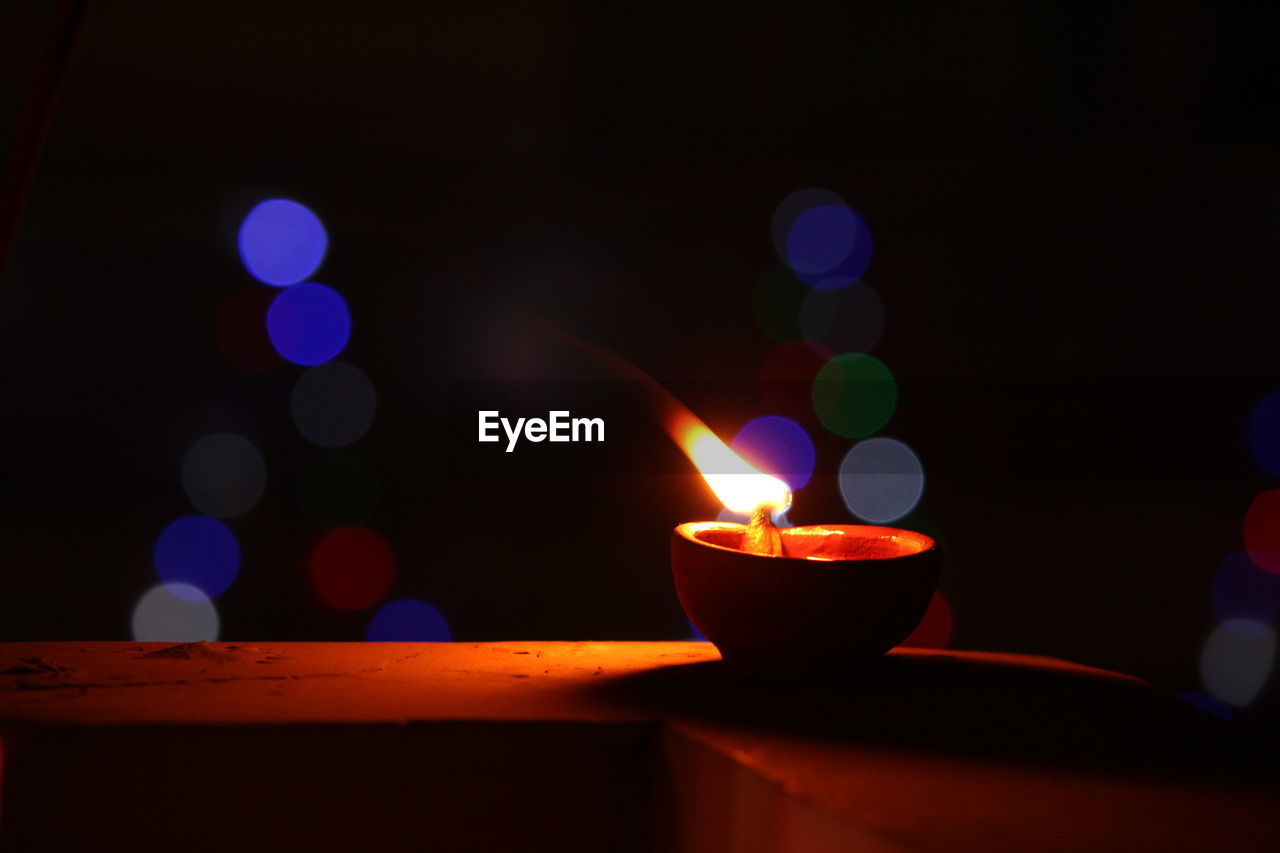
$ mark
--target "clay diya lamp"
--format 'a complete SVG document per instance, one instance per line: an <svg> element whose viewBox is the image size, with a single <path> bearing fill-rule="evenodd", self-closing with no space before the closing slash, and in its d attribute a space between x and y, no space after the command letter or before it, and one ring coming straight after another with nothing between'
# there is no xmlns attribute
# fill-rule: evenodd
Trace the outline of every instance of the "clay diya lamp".
<svg viewBox="0 0 1280 853"><path fill-rule="evenodd" d="M927 535L895 528L846 524L776 528L770 511L790 508L793 495L786 481L762 471L738 455L675 398L654 385L667 430L695 466L720 504L735 512L750 514L750 523L699 522L677 525L672 540L672 567L677 595L691 623L719 649L726 665L737 672L764 677L833 681L866 669L914 631L928 607L940 575L942 559L938 544Z"/></svg>
<svg viewBox="0 0 1280 853"><path fill-rule="evenodd" d="M922 619L939 579L943 559L937 542L925 534L889 527L837 524L776 529L775 553L759 553L760 532L747 525L728 522L693 522L676 526L672 541L672 570L679 599L692 624L719 649L726 666L740 673L767 678L838 681L865 670L908 636ZM762 514L767 525L767 515L758 512L751 522L758 526Z"/></svg>

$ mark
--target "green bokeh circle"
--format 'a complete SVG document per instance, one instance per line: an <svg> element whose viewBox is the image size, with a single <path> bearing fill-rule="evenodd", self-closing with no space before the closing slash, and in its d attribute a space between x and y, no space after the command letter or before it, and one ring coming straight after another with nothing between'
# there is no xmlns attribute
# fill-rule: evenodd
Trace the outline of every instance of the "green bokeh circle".
<svg viewBox="0 0 1280 853"><path fill-rule="evenodd" d="M818 370L811 387L811 397L815 413L823 426L836 435L848 438L857 438L873 434L884 426L893 415L897 401L897 386L893 375L882 362L871 356L858 353L849 353L832 358Z"/></svg>

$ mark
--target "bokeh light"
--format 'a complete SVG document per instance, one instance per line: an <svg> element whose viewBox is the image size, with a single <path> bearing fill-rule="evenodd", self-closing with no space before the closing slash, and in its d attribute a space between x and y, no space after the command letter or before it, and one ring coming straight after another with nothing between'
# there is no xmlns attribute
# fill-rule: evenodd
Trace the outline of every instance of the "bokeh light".
<svg viewBox="0 0 1280 853"><path fill-rule="evenodd" d="M1238 552L1228 556L1220 565L1213 579L1211 597L1214 612L1220 621L1241 618L1271 623L1280 609L1280 574L1264 571L1258 568L1246 553Z"/></svg>
<svg viewBox="0 0 1280 853"><path fill-rule="evenodd" d="M849 438L864 437L882 428L891 418L897 403L897 387L891 372L882 362L870 355L851 353L835 357L821 367L815 377L811 389L811 396L814 412L825 427L834 434Z"/></svg>
<svg viewBox="0 0 1280 853"><path fill-rule="evenodd" d="M863 220L839 195L825 189L806 189L792 194L779 205L773 217L772 230L775 248L780 256L806 284L821 289L835 289L848 286L862 277L870 262L872 251L871 233Z"/></svg>
<svg viewBox="0 0 1280 853"><path fill-rule="evenodd" d="M1272 476L1280 477L1280 390L1266 394L1260 398L1252 410L1249 426L1249 434L1250 444L1258 464Z"/></svg>
<svg viewBox="0 0 1280 853"><path fill-rule="evenodd" d="M304 464L297 478L297 499L299 512L310 525L323 529L352 525L365 525L372 521L380 499L380 487L376 471L362 455L350 449L323 451Z"/></svg>
<svg viewBox="0 0 1280 853"><path fill-rule="evenodd" d="M1251 703L1265 684L1271 672L1275 651L1275 632L1268 626L1255 620L1243 619L1230 619L1219 625L1207 638L1201 654L1201 679L1208 692L1223 702L1236 707L1242 707Z"/></svg>
<svg viewBox="0 0 1280 853"><path fill-rule="evenodd" d="M186 642L213 641L217 639L220 625L217 611L212 601L197 588L181 584L160 584L147 591L135 605L132 615L132 633L135 640L147 642Z"/></svg>
<svg viewBox="0 0 1280 853"><path fill-rule="evenodd" d="M179 518L166 526L157 539L153 553L155 569L160 580L170 585L176 595L189 588L198 589L203 597L213 598L225 591L235 579L240 567L241 552L235 535L226 525L214 518L197 515Z"/></svg>
<svg viewBox="0 0 1280 853"><path fill-rule="evenodd" d="M293 363L305 366L320 364L339 355L348 341L351 330L350 314L344 298L333 289L319 283L305 283L289 287L279 293L272 302L267 313L267 329L271 342L280 355Z"/></svg>
<svg viewBox="0 0 1280 853"><path fill-rule="evenodd" d="M1261 493L1254 498L1247 512L1244 525L1244 546L1251 560L1260 568L1269 572L1280 573L1280 489L1273 489Z"/></svg>
<svg viewBox="0 0 1280 853"><path fill-rule="evenodd" d="M799 317L803 337L821 353L843 352L858 353L870 352L880 342L885 326L885 310L880 297L872 287L864 282L856 282L849 287L834 291L813 289L806 297L801 307Z"/></svg>
<svg viewBox="0 0 1280 853"><path fill-rule="evenodd" d="M224 359L234 366L248 373L264 373L280 365L283 361L273 347L267 334L266 315L274 294L263 290L246 290L236 294L225 303L219 313L216 325L216 338L219 350Z"/></svg>
<svg viewBox="0 0 1280 853"><path fill-rule="evenodd" d="M815 453L813 442L803 427L788 418L775 415L753 418L741 427L731 442L731 449L761 471L784 480L794 492L808 483L814 471Z"/></svg>
<svg viewBox="0 0 1280 853"><path fill-rule="evenodd" d="M291 409L295 425L302 436L313 445L334 448L351 444L363 436L372 423L376 408L376 395L372 384L364 372L353 366L340 362L330 362L307 369L295 383L291 399Z"/></svg>
<svg viewBox="0 0 1280 853"><path fill-rule="evenodd" d="M871 256L871 234L863 220L850 208L843 205L824 205L809 209L797 219L788 235L787 248L789 263L799 278L814 287L822 289L836 289L848 286L861 277L869 264Z"/></svg>
<svg viewBox="0 0 1280 853"><path fill-rule="evenodd" d="M752 309L757 322L764 334L776 341L785 342L799 340L803 335L799 320L801 307L806 297L813 289L799 280L792 269L783 263L772 267L760 276L752 292Z"/></svg>
<svg viewBox="0 0 1280 853"><path fill-rule="evenodd" d="M449 642L453 638L448 623L438 609L424 601L413 599L404 599L386 603L376 611L367 628L366 638L371 641L437 642Z"/></svg>
<svg viewBox="0 0 1280 853"><path fill-rule="evenodd" d="M841 462L838 477L840 493L849 511L864 521L874 524L885 524L896 521L911 512L918 504L924 489L923 468L917 455L904 443L893 438L878 437L862 441L852 447Z"/></svg>
<svg viewBox="0 0 1280 853"><path fill-rule="evenodd" d="M905 647L928 648L946 648L951 640L953 629L953 617L950 605L940 593L935 592L926 611L919 624L913 631L900 645Z"/></svg>
<svg viewBox="0 0 1280 853"><path fill-rule="evenodd" d="M788 237L794 224L799 217L812 208L827 205L844 205L845 201L840 195L831 190L820 188L799 189L787 196L774 211L771 223L771 236L774 247L780 260L787 262L787 254L786 250Z"/></svg>
<svg viewBox="0 0 1280 853"><path fill-rule="evenodd" d="M251 509L261 499L266 483L266 467L262 455L250 441L238 435L230 433L220 433L203 437L193 444L184 456L181 467L181 480L188 498L196 510L207 515L222 518L235 517Z"/></svg>
<svg viewBox="0 0 1280 853"><path fill-rule="evenodd" d="M829 357L829 353L819 353L802 341L794 341L776 346L765 359L759 371L761 400L771 412L788 417L800 423L808 423L815 419L811 397L811 388L813 379Z"/></svg>
<svg viewBox="0 0 1280 853"><path fill-rule="evenodd" d="M318 217L308 208L296 202L284 199L273 199L262 202L253 208L241 224L238 241L240 256L249 273L263 283L274 286L293 285L311 276L323 261L328 245L327 234Z"/></svg>
<svg viewBox="0 0 1280 853"><path fill-rule="evenodd" d="M312 582L319 597L328 604L341 610L358 610L370 607L382 600L390 590L396 571L396 558L393 550L383 537L372 529L358 526L348 526L331 531L323 536L312 551L309 563Z"/></svg>

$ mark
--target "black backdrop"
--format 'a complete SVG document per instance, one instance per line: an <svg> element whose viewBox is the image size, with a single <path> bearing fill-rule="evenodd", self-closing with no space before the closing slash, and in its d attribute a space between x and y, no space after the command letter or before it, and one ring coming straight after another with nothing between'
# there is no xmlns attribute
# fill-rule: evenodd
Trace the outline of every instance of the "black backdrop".
<svg viewBox="0 0 1280 853"><path fill-rule="evenodd" d="M239 376L217 350L214 321L228 297L256 287L235 256L235 227L254 201L279 195L309 204L328 226L332 249L317 277L346 294L356 326L343 358L367 371L379 394L378 420L359 446L381 479L374 520L400 556L395 595L425 598L442 609L458 639L687 637L666 572L670 526L716 512L664 435L618 406L607 461L595 467L561 448L474 459L467 411L537 376L521 316L533 311L577 335L606 344L668 384L725 435L763 410L754 389L758 366L773 346L751 314L752 286L773 262L769 217L790 191L815 185L841 192L871 225L877 251L867 275L887 306L887 332L876 352L900 378L901 408L886 432L907 439L923 459L929 484L915 523L940 532L950 557L943 589L955 609L955 646L1050 654L1136 673L1178 690L1198 690L1198 654L1215 621L1208 593L1218 563L1238 548L1250 499L1269 485L1245 442L1249 412L1259 395L1280 385L1276 20L1263 4L786 3L650 4L100 3L89 19L0 296L3 406L0 633L7 639L128 638L131 606L154 579L149 550L162 525L189 510L177 473L185 448L201 434L230 428L254 434L269 467L262 504L232 523L246 555L238 581L218 602L225 638L361 639L368 614L326 610L308 590L304 561L318 531L298 518L292 484L311 451L287 424L291 365L262 376ZM19 0L0 8L0 137L8 144L52 18L52 3ZM797 497L797 520L848 520L832 477L849 441L818 436L818 478ZM519 386L554 409L564 385ZM1275 713L1274 686L1250 713Z"/></svg>

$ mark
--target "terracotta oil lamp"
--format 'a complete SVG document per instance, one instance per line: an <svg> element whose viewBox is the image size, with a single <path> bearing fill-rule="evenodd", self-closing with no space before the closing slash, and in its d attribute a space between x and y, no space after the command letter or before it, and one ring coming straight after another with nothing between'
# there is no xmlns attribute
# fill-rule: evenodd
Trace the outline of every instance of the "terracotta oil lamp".
<svg viewBox="0 0 1280 853"><path fill-rule="evenodd" d="M775 528L769 510L790 507L791 491L782 481L759 471L731 451L700 421L689 414L679 431L672 432L720 500L732 511L752 513L749 524L715 521L683 523L675 528L672 541L672 568L677 595L690 622L719 649L726 666L743 674L778 679L839 680L864 670L907 637L923 617L939 579L943 557L936 541L922 533L889 527L843 524Z"/></svg>

